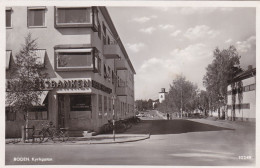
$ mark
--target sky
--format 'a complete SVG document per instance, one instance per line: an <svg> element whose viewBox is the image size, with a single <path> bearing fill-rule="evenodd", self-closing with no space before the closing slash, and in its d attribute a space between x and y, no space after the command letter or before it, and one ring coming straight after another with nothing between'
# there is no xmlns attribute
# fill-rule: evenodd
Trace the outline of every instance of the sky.
<svg viewBox="0 0 260 168"><path fill-rule="evenodd" d="M168 91L171 83L178 75L182 75L195 84L201 89L205 89L203 85L203 77L206 73L206 67L213 61L213 52L216 47L222 50L227 48L231 45L235 46L241 56L240 62L242 69L247 69L248 65L256 66L256 24L255 22L256 12L255 8L246 8L238 7L234 8L226 7L199 7L195 8L189 7L107 7L114 24L123 43L136 72L135 79L135 99L158 99L158 93L163 87Z"/></svg>

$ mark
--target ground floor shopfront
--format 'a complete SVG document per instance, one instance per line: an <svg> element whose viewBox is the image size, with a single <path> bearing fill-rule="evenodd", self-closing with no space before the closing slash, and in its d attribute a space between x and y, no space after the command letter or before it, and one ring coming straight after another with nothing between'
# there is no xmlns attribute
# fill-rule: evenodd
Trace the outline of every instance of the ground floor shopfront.
<svg viewBox="0 0 260 168"><path fill-rule="evenodd" d="M35 128L40 129L44 125L51 121L54 123L55 127L62 128L68 128L73 131L93 131L98 132L101 126L106 123L113 118L113 113L116 120L117 119L121 119L128 118L134 116L134 107L133 102L128 102L127 96L116 96L113 89L105 86L98 82L91 80L84 87L66 88L62 87L51 87L49 91L44 91L40 96L41 102L41 106L36 107L29 112L29 127L35 126ZM21 127L25 125L24 114L17 112L10 112L10 110L6 110L6 138L15 137L21 137ZM61 85L64 85L64 80ZM58 81L56 85L58 86Z"/></svg>

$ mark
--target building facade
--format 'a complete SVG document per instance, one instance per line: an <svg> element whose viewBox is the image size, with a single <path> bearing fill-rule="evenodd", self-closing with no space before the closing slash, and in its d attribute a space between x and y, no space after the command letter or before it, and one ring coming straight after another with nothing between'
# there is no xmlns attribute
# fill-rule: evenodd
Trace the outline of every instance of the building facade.
<svg viewBox="0 0 260 168"><path fill-rule="evenodd" d="M43 92L40 96L42 106L36 108L29 113L29 124L39 128L42 123L52 121L56 127L67 127L71 130L84 131L98 131L101 126L113 118L113 106L116 119L122 119L134 116L134 79L135 71L132 64L106 8L107 7L57 7L34 6L30 7L10 7L6 8L6 68L7 88L12 86L8 82L12 77L8 75L9 71L15 64L15 56L21 48L21 44L24 44L24 38L30 33L34 39L37 39L38 48L35 52L35 54L44 68L42 69L48 74L49 80L42 82L42 88ZM21 136L21 126L24 125L24 118L18 113L12 113L6 110L6 137L17 137ZM11 104L6 104L7 109Z"/></svg>
<svg viewBox="0 0 260 168"><path fill-rule="evenodd" d="M256 68L251 68L253 67L249 66L248 70L242 72L235 76L228 86L227 112L227 119L232 120L233 117L235 120L250 121L255 121L256 117Z"/></svg>
<svg viewBox="0 0 260 168"><path fill-rule="evenodd" d="M165 88L161 88L161 92L159 92L159 103L162 103L165 99L165 95L166 97L167 92L165 92Z"/></svg>

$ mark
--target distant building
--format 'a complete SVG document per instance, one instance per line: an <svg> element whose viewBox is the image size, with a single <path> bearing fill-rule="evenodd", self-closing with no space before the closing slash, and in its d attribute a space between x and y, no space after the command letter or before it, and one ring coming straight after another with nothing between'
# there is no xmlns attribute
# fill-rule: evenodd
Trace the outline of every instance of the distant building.
<svg viewBox="0 0 260 168"><path fill-rule="evenodd" d="M154 110L157 106L159 102L159 99L157 99L152 102L152 104Z"/></svg>
<svg viewBox="0 0 260 168"><path fill-rule="evenodd" d="M256 115L256 68L251 68L253 67L249 65L248 70L242 72L235 76L228 86L228 90L227 109L227 116L230 121L233 117L237 120L255 121ZM233 90L232 91L231 84L235 84L235 86ZM235 114L232 114L232 109L235 110Z"/></svg>
<svg viewBox="0 0 260 168"><path fill-rule="evenodd" d="M159 92L159 101L161 104L163 100L164 102L165 98L165 97L167 93L166 91L165 93L165 88L161 88L161 92Z"/></svg>

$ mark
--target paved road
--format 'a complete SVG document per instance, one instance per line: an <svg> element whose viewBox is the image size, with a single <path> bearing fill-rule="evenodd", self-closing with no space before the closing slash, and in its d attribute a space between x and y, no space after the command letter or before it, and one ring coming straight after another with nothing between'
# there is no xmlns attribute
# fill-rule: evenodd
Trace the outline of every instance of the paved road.
<svg viewBox="0 0 260 168"><path fill-rule="evenodd" d="M247 127L247 129L232 129L209 125L211 121L206 124L201 120L197 120L201 122L185 120L143 120L142 123L131 128L127 133L151 133L151 138L147 140L136 142L120 144L98 145L11 145L6 145L6 164L49 164L53 165L58 164L67 165L176 165L211 166L250 165L254 164L255 148L255 144L254 127ZM32 161L32 157L37 158L51 158L51 160L43 162L39 161ZM31 161L14 161L14 157L22 157L29 158ZM245 159L239 159L239 156L252 156Z"/></svg>

